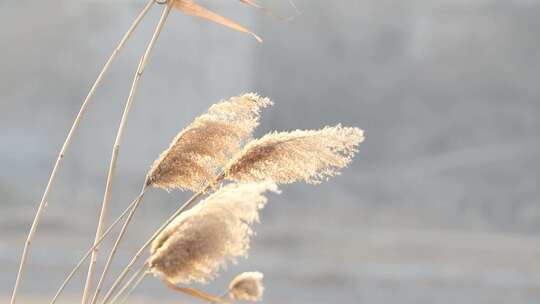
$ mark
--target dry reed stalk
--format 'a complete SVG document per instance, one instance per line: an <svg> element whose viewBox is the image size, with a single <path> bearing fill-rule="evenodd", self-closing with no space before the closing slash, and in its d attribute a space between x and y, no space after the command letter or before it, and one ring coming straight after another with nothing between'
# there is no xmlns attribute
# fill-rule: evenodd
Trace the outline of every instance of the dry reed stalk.
<svg viewBox="0 0 540 304"><path fill-rule="evenodd" d="M263 7L259 4L251 0L239 0L240 2L244 4L255 8L259 8L259 9Z"/></svg>
<svg viewBox="0 0 540 304"><path fill-rule="evenodd" d="M123 280L125 277L131 270L136 262L143 254L146 249L159 234L164 229L180 214L191 207L196 201L199 198L211 188L210 184L204 188L200 191L196 193L187 201L171 215L143 245L137 252L130 261L126 267L125 267L109 289L104 298L102 302L103 304L108 303L113 294L118 286ZM215 179L219 181L223 179L223 175L221 175Z"/></svg>
<svg viewBox="0 0 540 304"><path fill-rule="evenodd" d="M117 251L118 247L124 236L127 230L127 227L130 223L137 209L140 204L145 193L148 187L145 180L144 185L139 195L136 200L136 202L131 209L128 216L125 221L108 257L102 273L99 280L94 294L91 301L92 304L96 303L100 293L105 278L107 274L113 259Z"/></svg>
<svg viewBox="0 0 540 304"><path fill-rule="evenodd" d="M78 261L76 265L67 276L53 298L50 303L51 304L55 303L57 299L61 294L74 275L77 271L91 254L95 248L101 244L109 233L113 230L116 226L133 208L138 202L142 198L139 196L132 201L132 202L113 222L107 229L103 234L96 244L90 247L85 253L82 258Z"/></svg>
<svg viewBox="0 0 540 304"><path fill-rule="evenodd" d="M240 300L256 302L261 301L263 296L264 288L262 282L264 275L260 272L244 272L234 278L230 283L228 289L228 293L230 298L234 300Z"/></svg>
<svg viewBox="0 0 540 304"><path fill-rule="evenodd" d="M131 295L147 276L150 273L146 272L145 272L137 278L137 279L132 285L130 288L125 294L122 299L117 302L120 304L126 303L129 298ZM114 301L110 302L113 303L117 303Z"/></svg>
<svg viewBox="0 0 540 304"><path fill-rule="evenodd" d="M173 290L184 293L193 297L195 297L206 301L210 303L213 303L228 304L228 302L220 297L211 295L203 291L192 288L181 287L174 285L174 284L167 281L164 281L167 287Z"/></svg>
<svg viewBox="0 0 540 304"><path fill-rule="evenodd" d="M246 145L241 153L226 166L224 173L228 179L241 182L246 182L271 180L277 183L290 183L302 180L308 183L319 183L329 177L340 174L338 170L348 165L357 150L357 146L364 140L363 131L357 128L345 127L338 125L334 127L326 127L320 130L298 130L290 132L272 132Z"/></svg>
<svg viewBox="0 0 540 304"><path fill-rule="evenodd" d="M130 91L120 123L113 148L107 179L106 187L101 210L94 244L100 239L104 228L108 210L108 205L112 187L112 182L116 168L116 164L120 146L123 135L127 122L129 114L138 86L151 52L152 51L161 32L167 18L172 8L172 3L170 0L164 9L159 21L154 32L145 52L141 59L134 77ZM95 247L92 254L82 299L82 304L86 304L90 291L91 291L99 247Z"/></svg>
<svg viewBox="0 0 540 304"><path fill-rule="evenodd" d="M210 107L208 111L198 117L175 137L170 145L153 164L148 173L141 197L148 186L152 186L168 190L174 188L197 190L205 183L209 183L213 179L217 169L225 165L229 158L240 150L241 144L251 138L252 132L259 123L259 117L261 109L273 103L267 98L262 98L254 93L249 93L218 102ZM104 281L113 258L131 220L139 204L132 209L110 253L92 299L91 303L96 304Z"/></svg>
<svg viewBox="0 0 540 304"><path fill-rule="evenodd" d="M16 280L11 299L11 304L15 303L17 298L18 292L24 273L29 251L44 209L47 204L48 197L61 165L66 152L70 144L75 132L78 128L89 104L103 78L115 59L131 36L131 35L154 3L154 0L150 0L136 18L115 49L103 67L82 104L80 109L71 127L58 155L39 205L25 243Z"/></svg>
<svg viewBox="0 0 540 304"><path fill-rule="evenodd" d="M138 271L133 274L133 275L111 301L110 303L124 303L134 291L143 280L146 276L150 274L150 272L147 272L148 265L145 262L139 269ZM123 300L119 300L121 296Z"/></svg>
<svg viewBox="0 0 540 304"><path fill-rule="evenodd" d="M146 271L149 265L145 262L132 276L115 296L109 303L113 304L115 303L122 304L126 302L130 296L147 275L152 273L148 271ZM221 298L193 288L185 288L179 287L169 282L164 282L166 286L171 289L175 291L181 292L194 297L213 303L228 303Z"/></svg>
<svg viewBox="0 0 540 304"><path fill-rule="evenodd" d="M149 173L148 185L152 184L167 189L176 187L196 190L200 188L204 181L208 181L210 176L216 169L208 170L202 163L206 162L211 167L216 167L211 161L225 161L226 157L233 154L232 148L237 148L232 145L233 140L228 140L227 136L236 138L238 142L245 140L246 134L250 135L253 129L258 123L258 108L268 106L271 102L253 95L244 95L248 111L235 113L231 111L224 113L220 113L219 109L222 105L218 104L213 106L210 110L207 117L199 117L201 125L190 128L184 133L179 134L177 138L189 142L189 138L200 140L196 136L211 141L214 145L201 145L179 146L180 150L186 150L191 149L187 155L197 157L176 157L179 151L175 151L177 140L173 141L170 147L156 162ZM212 12L190 0L170 0L167 5L168 11L172 5L179 10L197 17L204 18L239 31L252 34L259 42L263 42L258 36L233 21L224 18ZM119 242L124 234L131 217L131 215L126 222L108 259L91 304L96 303L104 279ZM91 280L95 268L97 249L92 256L82 304L86 303L87 292L91 287ZM191 167L191 175L199 178L186 179L181 173L185 167ZM108 188L106 188L101 215L106 214L108 202ZM109 177L114 174L114 164L111 160L111 169ZM233 124L237 118L243 120L244 124ZM100 214L100 223L95 237L98 238L102 217ZM207 133L196 134L201 130ZM221 117L221 121L212 116ZM134 214L137 206L131 210ZM236 129L227 128L230 126L236 127ZM111 183L108 178L107 187ZM208 147L215 147L213 151ZM259 100L263 103L258 105ZM216 145L220 142L222 146ZM167 158L172 155L171 159Z"/></svg>
<svg viewBox="0 0 540 304"><path fill-rule="evenodd" d="M229 184L219 189L193 208L181 214L159 234L152 244L150 251L151 255L148 261L152 273L168 282L175 284L206 283L216 277L219 271L225 268L227 261L235 262L236 258L246 256L253 233L251 223L259 221L258 211L263 208L267 201L263 193L269 191L277 192L277 186L269 181L264 183Z"/></svg>

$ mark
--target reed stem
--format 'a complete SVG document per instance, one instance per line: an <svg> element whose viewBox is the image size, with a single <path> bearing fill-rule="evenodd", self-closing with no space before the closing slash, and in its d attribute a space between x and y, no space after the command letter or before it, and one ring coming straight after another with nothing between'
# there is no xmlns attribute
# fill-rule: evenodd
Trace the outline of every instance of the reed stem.
<svg viewBox="0 0 540 304"><path fill-rule="evenodd" d="M108 303L108 301L112 296L114 292L118 286L133 267L133 266L147 248L160 233L179 215L183 212L191 207L199 197L200 197L210 189L211 185L208 185L202 190L195 194L186 202L172 214L144 244L137 252L115 281L106 294L102 304Z"/></svg>
<svg viewBox="0 0 540 304"><path fill-rule="evenodd" d="M141 267L126 283L123 287L116 295L111 301L110 303L117 303L121 304L126 302L130 295L134 292L137 287L142 281L150 272L147 272L147 263L144 263ZM123 299L119 301L120 297Z"/></svg>
<svg viewBox="0 0 540 304"><path fill-rule="evenodd" d="M26 240L21 258L18 272L10 303L15 304L17 297L19 288L23 278L30 249L39 223L44 210L47 204L48 197L64 158L66 152L70 144L75 132L78 128L86 111L89 104L97 89L113 62L143 18L147 13L153 4L155 0L150 0L136 18L115 49L103 67L82 104L80 109L67 135L58 155L40 202Z"/></svg>
<svg viewBox="0 0 540 304"><path fill-rule="evenodd" d="M189 295L206 301L210 303L213 303L228 304L228 302L222 298L215 296L209 294L200 290L192 288L180 287L177 286L165 280L163 280L167 287L173 290L188 294Z"/></svg>
<svg viewBox="0 0 540 304"><path fill-rule="evenodd" d="M127 228L131 221L137 209L140 204L145 193L148 187L146 179L140 194L124 223L118 236L108 257L102 273L97 285L96 290L92 298L91 304L96 303L100 293L106 276L111 265L113 259L116 254L118 247L124 236L127 230Z"/></svg>
<svg viewBox="0 0 540 304"><path fill-rule="evenodd" d="M172 1L169 1L162 14L151 39L144 54L141 59L134 77L130 91L120 123L113 148L107 179L105 191L97 229L95 239L96 242L102 235L107 215L113 179L116 169L116 165L121 142L125 128L127 124L128 116L142 76L150 55L162 30L166 20L172 8ZM92 253L87 277L82 299L82 304L86 303L91 289L98 255L99 247L95 247Z"/></svg>
<svg viewBox="0 0 540 304"><path fill-rule="evenodd" d="M127 215L130 210L132 210L135 205L139 199L138 196L114 221L107 229L103 234L96 244L90 247L87 251L68 275L60 287L51 301L50 304L54 304L74 275L90 255L93 252L94 248L100 245L106 237L119 222L123 218Z"/></svg>
<svg viewBox="0 0 540 304"><path fill-rule="evenodd" d="M116 303L121 304L125 303L129 297L134 291L146 276L152 272L147 271L148 265L146 261L131 277L109 303L114 304ZM210 303L214 303L227 304L228 302L222 297L214 296L207 293L198 289L190 288L179 287L172 283L164 279L163 281L167 287L173 290L184 293L189 295L206 301ZM122 297L122 300L118 300Z"/></svg>

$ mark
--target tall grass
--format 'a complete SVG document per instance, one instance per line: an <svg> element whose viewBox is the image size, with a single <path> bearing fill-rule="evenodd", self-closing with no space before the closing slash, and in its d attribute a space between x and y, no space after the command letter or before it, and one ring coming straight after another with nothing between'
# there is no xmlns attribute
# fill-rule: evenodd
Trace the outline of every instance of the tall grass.
<svg viewBox="0 0 540 304"><path fill-rule="evenodd" d="M117 131L110 162L107 178L106 186L96 233L94 245L99 239L103 233L107 215L109 202L112 188L112 184L116 168L117 161L121 143L132 105L139 86L139 83L149 59L151 53L163 28L166 20L169 15L172 8L172 2L169 2L165 7L162 14L144 54L141 58L135 74L121 120ZM85 286L83 293L82 303L85 304L92 286L94 273L98 254L98 247L96 246L93 250L91 258ZM140 196L143 196L146 189L144 187ZM131 214L127 221L131 218Z"/></svg>
<svg viewBox="0 0 540 304"><path fill-rule="evenodd" d="M43 194L25 243L16 280L11 299L11 304L15 304L18 294L19 288L23 278L28 257L31 248L31 244L34 238L50 193L54 184L58 172L61 167L64 158L76 131L81 123L85 113L98 87L101 83L106 73L135 30L154 3L154 0L150 0L136 18L115 49L106 62L82 104L80 109L77 115L59 152Z"/></svg>
<svg viewBox="0 0 540 304"><path fill-rule="evenodd" d="M101 303L118 303L126 301L146 277L153 276L162 281L166 287L212 303L226 303L239 300L261 301L263 292L262 272L246 272L234 278L223 295L215 296L188 286L194 283L208 283L215 280L228 262L247 256L254 230L254 223L259 221L259 213L268 201L265 192L278 192L278 185L301 181L316 184L340 173L351 161L364 137L363 131L355 127L344 127L340 125L313 130L299 130L287 132L271 132L258 139L253 139L253 131L259 124L262 109L274 104L269 99L253 93L244 94L217 102L181 131L153 163L145 176L141 191L123 212L106 228L109 204L122 139L141 78L164 25L172 9L212 21L239 31L247 33L262 41L258 36L244 27L201 6L192 0L152 0L147 3L105 65L91 89L80 110L61 150L41 201L25 245L11 303L15 303L32 241L54 180L68 146L96 89L112 62L154 2L165 5L158 23L136 70L113 145L100 214L93 243L62 283L49 303L55 303L75 274L90 257L90 261L81 303L98 303L113 261L145 194L151 187L172 190L193 191L192 197L178 208L142 245L108 288ZM100 246L104 240L123 219L123 224L111 248L95 288L93 286ZM125 279L138 263L140 267L125 284ZM256 2L240 0L245 4L260 8ZM147 254L146 259L138 261Z"/></svg>

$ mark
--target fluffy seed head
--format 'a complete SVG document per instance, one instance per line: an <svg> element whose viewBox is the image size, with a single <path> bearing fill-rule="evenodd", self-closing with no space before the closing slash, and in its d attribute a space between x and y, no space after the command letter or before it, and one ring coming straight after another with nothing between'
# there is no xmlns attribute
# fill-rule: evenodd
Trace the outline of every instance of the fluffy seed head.
<svg viewBox="0 0 540 304"><path fill-rule="evenodd" d="M361 129L338 125L334 127L326 127L320 130L298 130L290 132L279 132L270 133L246 145L241 153L226 166L225 172L228 179L245 182L250 181L272 180L277 183L291 183L299 180L303 180L309 183L317 183L332 176L339 174L338 170L348 165L357 150L357 146L365 139Z"/></svg>
<svg viewBox="0 0 540 304"><path fill-rule="evenodd" d="M259 121L260 110L273 104L268 98L263 98L255 94L251 93L231 98L227 101L221 101L211 106L207 112L198 117L175 137L169 146L153 164L148 173L148 184L168 190L175 188L186 190L197 191L214 176L216 169L225 165L232 155L236 154L244 142L250 138Z"/></svg>
<svg viewBox="0 0 540 304"><path fill-rule="evenodd" d="M228 290L229 297L234 300L241 300L257 302L262 300L264 288L262 281L263 277L263 273L259 272L245 272L235 277L230 283Z"/></svg>
<svg viewBox="0 0 540 304"><path fill-rule="evenodd" d="M156 275L162 277L175 284L188 284L194 282L204 283L215 278L219 270L225 267L227 259L234 262L236 257L245 256L249 248L250 236L254 233L249 225L259 220L258 211L263 208L267 200L263 193L267 191L277 192L277 186L272 183L259 183L233 184L226 185L193 208L179 215L154 241L151 247L151 256L149 260L150 269Z"/></svg>

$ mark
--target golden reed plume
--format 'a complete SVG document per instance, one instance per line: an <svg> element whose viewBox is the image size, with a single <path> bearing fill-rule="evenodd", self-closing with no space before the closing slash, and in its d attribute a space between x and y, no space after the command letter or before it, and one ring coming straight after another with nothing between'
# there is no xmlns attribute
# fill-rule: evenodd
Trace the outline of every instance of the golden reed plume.
<svg viewBox="0 0 540 304"><path fill-rule="evenodd" d="M357 147L364 139L364 134L362 130L354 127L344 127L338 125L334 127L326 127L320 130L298 130L290 132L278 132L270 133L246 145L241 153L230 162L225 168L225 174L228 179L241 182L271 180L277 183L291 183L299 180L303 180L309 183L317 183L329 177L340 174L338 169L346 167L357 151Z"/></svg>
<svg viewBox="0 0 540 304"><path fill-rule="evenodd" d="M174 284L188 284L194 282L204 283L215 278L219 270L225 266L227 260L234 261L236 257L245 256L249 247L250 237L253 233L250 224L259 220L258 211L263 208L267 200L263 193L267 191L277 192L277 186L272 182L259 183L233 184L226 185L193 208L183 213L164 229L153 242L150 251L149 266L151 271L166 282Z"/></svg>
<svg viewBox="0 0 540 304"><path fill-rule="evenodd" d="M222 101L210 107L208 111L197 118L174 138L168 149L164 151L154 163L148 173L147 184L167 190L177 188L185 190L198 191L203 185L214 177L216 169L224 166L227 161L240 150L242 144L250 138L254 129L258 126L260 110L273 104L269 99L251 93L231 98L227 101Z"/></svg>
<svg viewBox="0 0 540 304"><path fill-rule="evenodd" d="M230 298L234 300L239 300L257 302L262 300L264 289L262 282L263 278L263 273L259 272L244 272L234 278L230 283L228 289L228 293Z"/></svg>

